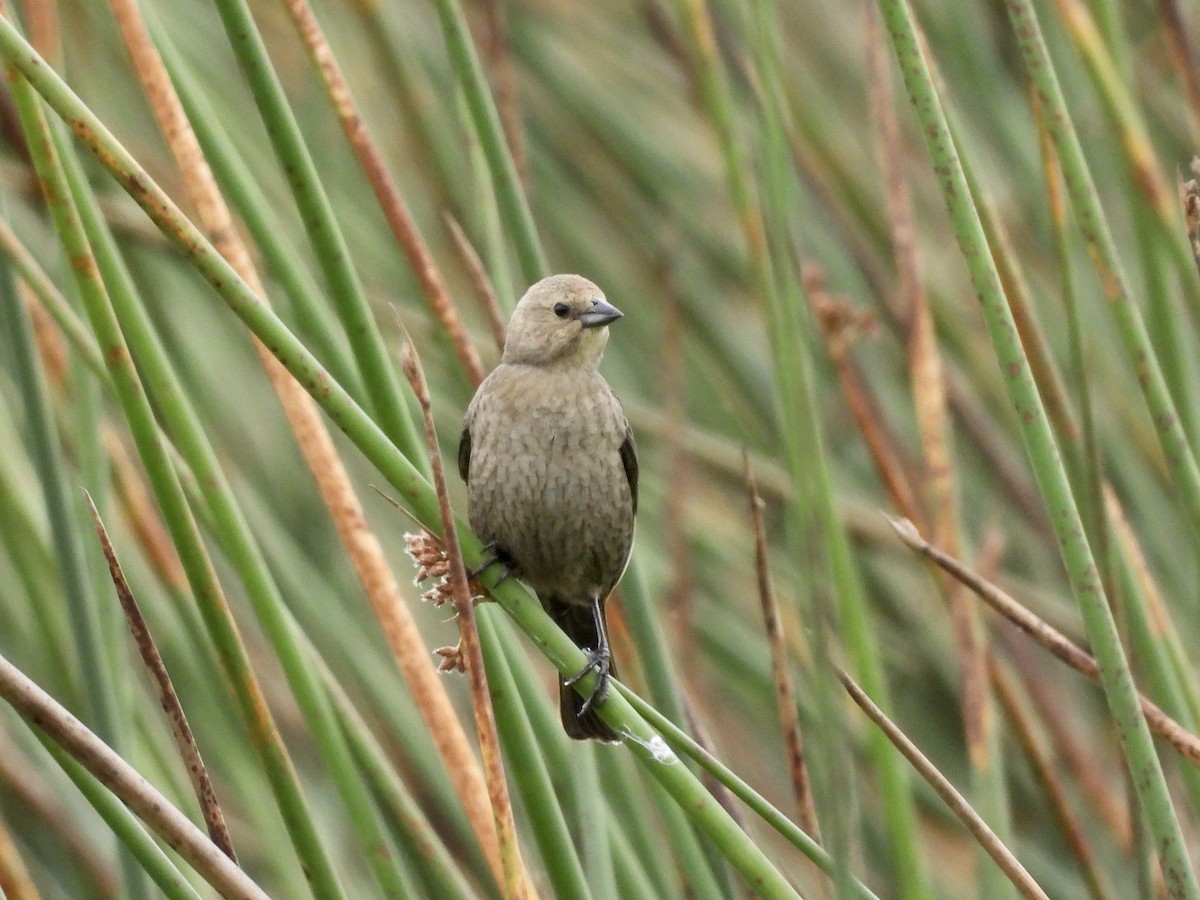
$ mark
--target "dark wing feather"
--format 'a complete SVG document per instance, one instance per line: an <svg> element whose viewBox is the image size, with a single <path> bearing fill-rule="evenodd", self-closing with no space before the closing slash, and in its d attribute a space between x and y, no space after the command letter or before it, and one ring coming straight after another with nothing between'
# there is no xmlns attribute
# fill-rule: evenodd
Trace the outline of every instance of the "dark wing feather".
<svg viewBox="0 0 1200 900"><path fill-rule="evenodd" d="M636 514L638 503L638 483L639 471L636 447L632 431L627 422L626 424L625 438L619 449L620 457L630 489L633 507L633 513Z"/></svg>
<svg viewBox="0 0 1200 900"><path fill-rule="evenodd" d="M458 452L458 471L464 483L468 482L471 452L471 436L469 427L464 426L461 434Z"/></svg>

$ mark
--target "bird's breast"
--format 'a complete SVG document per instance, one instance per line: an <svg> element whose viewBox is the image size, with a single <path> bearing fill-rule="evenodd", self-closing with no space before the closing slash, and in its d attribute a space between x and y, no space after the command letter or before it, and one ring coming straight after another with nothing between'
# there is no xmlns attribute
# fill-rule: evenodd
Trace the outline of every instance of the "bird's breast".
<svg viewBox="0 0 1200 900"><path fill-rule="evenodd" d="M582 385L563 379L512 378L481 392L471 415L472 450L468 483L470 524L484 541L494 541L513 557L524 578L541 595L580 596L609 591L623 570L633 536L632 495L619 455L625 432L625 417L607 385L598 377Z"/></svg>

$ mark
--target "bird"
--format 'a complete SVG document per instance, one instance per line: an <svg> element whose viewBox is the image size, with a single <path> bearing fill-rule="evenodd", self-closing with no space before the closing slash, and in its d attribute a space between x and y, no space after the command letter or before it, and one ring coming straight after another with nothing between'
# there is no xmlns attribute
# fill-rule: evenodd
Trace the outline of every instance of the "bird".
<svg viewBox="0 0 1200 900"><path fill-rule="evenodd" d="M480 385L466 410L458 454L458 470L467 487L469 524L488 550L488 562L498 562L533 589L546 612L587 655L589 663L573 677L559 678L559 706L564 729L572 739L618 743L621 738L595 711L607 696L610 678L616 677L605 621L605 603L626 569L632 549L638 497L638 461L634 436L619 399L598 370L612 323L624 316L593 282L576 274L548 276L530 287L517 304L507 327L500 363ZM590 695L583 698L574 685L590 671L598 676Z"/></svg>

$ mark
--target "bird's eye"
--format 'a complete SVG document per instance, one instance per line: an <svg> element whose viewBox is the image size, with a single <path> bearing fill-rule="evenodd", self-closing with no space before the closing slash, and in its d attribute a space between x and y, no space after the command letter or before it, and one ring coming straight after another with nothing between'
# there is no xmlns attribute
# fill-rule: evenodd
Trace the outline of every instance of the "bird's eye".
<svg viewBox="0 0 1200 900"><path fill-rule="evenodd" d="M560 318L564 318L568 315L569 309L567 304L560 302L553 307L553 311L556 316Z"/></svg>

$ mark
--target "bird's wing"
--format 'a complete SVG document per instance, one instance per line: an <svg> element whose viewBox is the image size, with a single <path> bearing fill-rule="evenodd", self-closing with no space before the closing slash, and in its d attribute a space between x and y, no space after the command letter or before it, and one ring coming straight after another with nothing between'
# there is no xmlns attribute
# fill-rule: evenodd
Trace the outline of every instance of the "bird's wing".
<svg viewBox="0 0 1200 900"><path fill-rule="evenodd" d="M471 452L471 436L469 424L465 424L461 434L458 450L458 471L464 483L468 482Z"/></svg>
<svg viewBox="0 0 1200 900"><path fill-rule="evenodd" d="M636 514L638 503L638 482L639 472L637 452L632 430L626 421L625 436L619 450L622 465L629 485L632 501L634 514Z"/></svg>

